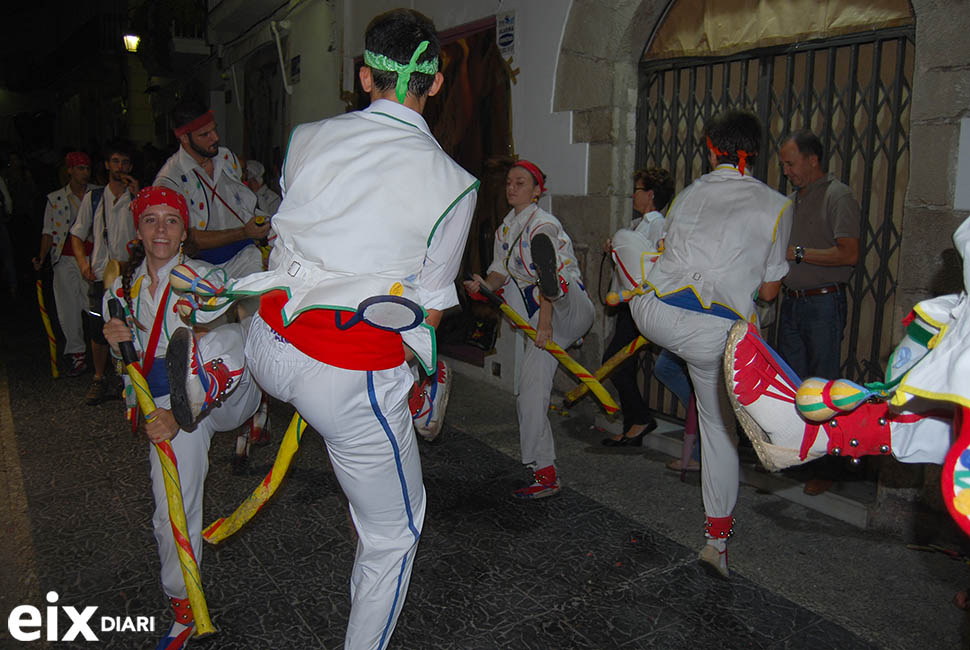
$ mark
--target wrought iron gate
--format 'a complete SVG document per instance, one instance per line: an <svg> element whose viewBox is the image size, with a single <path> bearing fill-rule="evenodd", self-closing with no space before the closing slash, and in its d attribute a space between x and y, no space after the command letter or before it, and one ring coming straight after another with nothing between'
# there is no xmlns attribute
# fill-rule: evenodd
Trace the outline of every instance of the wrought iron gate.
<svg viewBox="0 0 970 650"><path fill-rule="evenodd" d="M637 120L637 167L658 166L670 169L679 190L707 170L707 152L700 138L705 121L722 109L741 107L757 112L763 125L763 149L754 170L755 176L784 193L790 191L777 159L777 148L785 135L803 127L813 130L822 139L828 170L852 188L862 207L860 260L850 281L848 325L843 346L843 375L861 381L881 379L883 363L892 349L894 298L897 280L903 201L909 173L909 122L915 29L906 27L745 52L725 57L644 61L640 63ZM664 391L652 380L649 392L652 404L664 411L673 412L670 403L663 409Z"/></svg>

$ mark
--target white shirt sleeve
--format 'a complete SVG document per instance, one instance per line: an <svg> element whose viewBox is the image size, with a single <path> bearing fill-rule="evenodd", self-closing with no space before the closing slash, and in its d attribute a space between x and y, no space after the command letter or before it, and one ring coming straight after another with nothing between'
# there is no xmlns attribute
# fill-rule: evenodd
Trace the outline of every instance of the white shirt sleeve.
<svg viewBox="0 0 970 650"><path fill-rule="evenodd" d="M88 191L83 198L80 204L76 220L69 233L85 242L89 237L91 232L93 221L92 196L92 192Z"/></svg>
<svg viewBox="0 0 970 650"><path fill-rule="evenodd" d="M418 297L424 309L444 310L459 303L454 282L460 266L467 237L477 198L477 191L473 191L467 193L440 222L433 236L427 251L422 269L418 275Z"/></svg>
<svg viewBox="0 0 970 650"><path fill-rule="evenodd" d="M768 282L782 280L789 272L789 263L786 258L789 239L793 217L791 201L788 201L780 213L775 227L774 238L769 253L763 281Z"/></svg>
<svg viewBox="0 0 970 650"><path fill-rule="evenodd" d="M155 186L162 187L166 187L177 191L181 193L183 189L177 183L167 176L158 175L153 184Z"/></svg>
<svg viewBox="0 0 970 650"><path fill-rule="evenodd" d="M499 225L499 230L495 233L493 245L493 255L491 263L485 272L485 277L492 273L499 273L507 277L508 272L505 266L505 261L507 252L502 245L503 243L499 235L499 233L504 225L504 222Z"/></svg>

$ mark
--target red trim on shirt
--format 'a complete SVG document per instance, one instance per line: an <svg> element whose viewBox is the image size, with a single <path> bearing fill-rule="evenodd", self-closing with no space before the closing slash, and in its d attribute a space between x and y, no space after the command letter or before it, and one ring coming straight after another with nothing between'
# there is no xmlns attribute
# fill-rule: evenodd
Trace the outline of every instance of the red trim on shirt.
<svg viewBox="0 0 970 650"><path fill-rule="evenodd" d="M69 256L74 257L74 252L70 237L68 237L63 244L61 252L61 256ZM92 254L94 245L92 241L84 241L84 249L85 255L89 257Z"/></svg>
<svg viewBox="0 0 970 650"><path fill-rule="evenodd" d="M361 322L345 330L338 329L335 322L338 315L346 322L353 313L321 308L308 310L300 314L286 327L283 322L282 311L289 298L284 290L273 290L262 295L260 300L259 315L274 331L310 357L333 366L351 370L383 370L400 366L405 360L403 343L399 333L382 330Z"/></svg>

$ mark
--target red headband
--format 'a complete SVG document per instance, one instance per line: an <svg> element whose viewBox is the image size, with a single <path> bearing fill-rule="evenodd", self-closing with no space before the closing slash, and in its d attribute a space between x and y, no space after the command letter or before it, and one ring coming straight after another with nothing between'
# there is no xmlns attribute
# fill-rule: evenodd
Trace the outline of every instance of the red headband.
<svg viewBox="0 0 970 650"><path fill-rule="evenodd" d="M174 129L174 133L176 137L192 132L205 126L211 122L214 122L214 114L212 110L209 110L191 121Z"/></svg>
<svg viewBox="0 0 970 650"><path fill-rule="evenodd" d="M511 165L514 167L521 167L527 171L532 175L540 189L540 194L545 193L546 189L544 184L543 175L539 168L533 163L527 160L520 160Z"/></svg>
<svg viewBox="0 0 970 650"><path fill-rule="evenodd" d="M80 165L90 166L91 162L89 156L85 153L81 151L75 151L67 154L65 160L68 168Z"/></svg>
<svg viewBox="0 0 970 650"><path fill-rule="evenodd" d="M150 186L141 190L137 196L130 204L135 226L137 230L141 214L149 207L157 205L167 205L177 210L182 218L186 231L189 227L189 216L187 204L183 196L175 190L169 188L156 186Z"/></svg>
<svg viewBox="0 0 970 650"><path fill-rule="evenodd" d="M738 158L738 170L743 176L746 165L747 158L752 154L748 152L740 149L735 152ZM708 135L706 139L708 149L714 153L718 157L725 158L729 156L729 153L720 149L713 145L711 138Z"/></svg>

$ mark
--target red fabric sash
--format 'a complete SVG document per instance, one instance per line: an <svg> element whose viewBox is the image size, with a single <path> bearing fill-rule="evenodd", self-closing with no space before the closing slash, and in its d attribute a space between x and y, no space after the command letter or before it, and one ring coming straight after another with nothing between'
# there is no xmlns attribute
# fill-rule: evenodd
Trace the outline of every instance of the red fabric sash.
<svg viewBox="0 0 970 650"><path fill-rule="evenodd" d="M74 257L74 250L69 236L62 246L61 256L69 256ZM84 254L90 257L93 251L93 241L84 241Z"/></svg>
<svg viewBox="0 0 970 650"><path fill-rule="evenodd" d="M141 364L141 371L143 375L148 376L155 359L155 354L161 333L171 287L167 284L160 300L158 306L148 341Z"/></svg>
<svg viewBox="0 0 970 650"><path fill-rule="evenodd" d="M353 370L383 370L399 366L405 360L403 343L399 333L382 330L360 322L345 330L338 329L336 319L348 320L352 313L326 309L313 309L302 313L286 327L283 322L282 310L289 298L284 290L273 290L262 295L259 310L260 317L277 333L310 357L333 366Z"/></svg>

